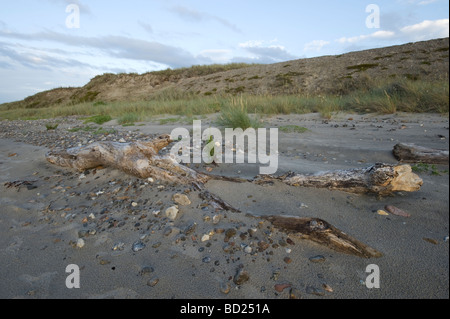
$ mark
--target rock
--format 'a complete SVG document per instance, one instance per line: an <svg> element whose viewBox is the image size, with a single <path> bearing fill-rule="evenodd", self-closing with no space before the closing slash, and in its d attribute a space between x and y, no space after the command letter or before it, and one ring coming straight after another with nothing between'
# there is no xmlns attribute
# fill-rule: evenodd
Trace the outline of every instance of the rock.
<svg viewBox="0 0 450 319"><path fill-rule="evenodd" d="M258 244L259 251L262 252L266 250L270 246L267 242L263 241L259 241Z"/></svg>
<svg viewBox="0 0 450 319"><path fill-rule="evenodd" d="M158 277L154 277L152 278L147 281L147 285L151 287L153 287L157 285L159 281L159 278Z"/></svg>
<svg viewBox="0 0 450 319"><path fill-rule="evenodd" d="M229 284L225 282L221 282L220 285L220 291L224 294L228 294L230 291L230 286Z"/></svg>
<svg viewBox="0 0 450 319"><path fill-rule="evenodd" d="M249 280L250 276L249 276L248 272L246 272L243 268L239 268L235 275L233 279L233 282L237 285L241 285Z"/></svg>
<svg viewBox="0 0 450 319"><path fill-rule="evenodd" d="M290 264L292 261L293 260L289 257L286 257L283 259L286 264Z"/></svg>
<svg viewBox="0 0 450 319"><path fill-rule="evenodd" d="M177 218L179 211L178 207L176 206L171 206L173 207L169 207L165 212L166 216L171 220L175 220Z"/></svg>
<svg viewBox="0 0 450 319"><path fill-rule="evenodd" d="M301 298L301 294L299 290L297 288L293 288L291 289L290 290L289 295L289 299L299 299Z"/></svg>
<svg viewBox="0 0 450 319"><path fill-rule="evenodd" d="M132 246L132 250L135 252L142 250L144 247L145 249L145 245L144 243L140 241L136 241Z"/></svg>
<svg viewBox="0 0 450 319"><path fill-rule="evenodd" d="M79 248L83 248L85 245L85 241L81 238L80 237L77 241L76 246Z"/></svg>
<svg viewBox="0 0 450 319"><path fill-rule="evenodd" d="M321 263L325 262L326 258L325 257L321 255L317 255L317 256L310 257L309 260L314 263Z"/></svg>
<svg viewBox="0 0 450 319"><path fill-rule="evenodd" d="M228 242L230 238L236 235L236 229L234 228L230 228L225 231L225 237L224 242Z"/></svg>
<svg viewBox="0 0 450 319"><path fill-rule="evenodd" d="M178 194L173 195L172 199L175 203L180 205L183 206L187 206L191 204L191 202L187 196L186 195L177 193Z"/></svg>
<svg viewBox="0 0 450 319"><path fill-rule="evenodd" d="M291 286L291 284L276 284L274 287L274 288L277 292L281 293L284 289L292 287Z"/></svg>
<svg viewBox="0 0 450 319"><path fill-rule="evenodd" d="M208 234L204 234L201 239L202 243L203 242L210 240L210 236Z"/></svg>
<svg viewBox="0 0 450 319"><path fill-rule="evenodd" d="M245 253L250 254L252 251L252 247L251 247L247 245L247 246L244 247L244 251Z"/></svg>
<svg viewBox="0 0 450 319"><path fill-rule="evenodd" d="M386 205L388 206L385 206L386 211L394 215L405 217L410 217L410 214L404 211L403 210L391 205Z"/></svg>
<svg viewBox="0 0 450 319"><path fill-rule="evenodd" d="M112 248L113 251L122 251L124 248L125 244L122 242L121 242L114 244L114 246Z"/></svg>
<svg viewBox="0 0 450 319"><path fill-rule="evenodd" d="M330 293L334 291L333 290L332 287L325 283L321 286L323 287L325 291L330 292Z"/></svg>
<svg viewBox="0 0 450 319"><path fill-rule="evenodd" d="M380 209L381 210L377 210L377 214L379 215L386 216L390 215L385 211Z"/></svg>
<svg viewBox="0 0 450 319"><path fill-rule="evenodd" d="M203 258L202 261L204 263L210 263L211 261L211 257L207 256Z"/></svg>

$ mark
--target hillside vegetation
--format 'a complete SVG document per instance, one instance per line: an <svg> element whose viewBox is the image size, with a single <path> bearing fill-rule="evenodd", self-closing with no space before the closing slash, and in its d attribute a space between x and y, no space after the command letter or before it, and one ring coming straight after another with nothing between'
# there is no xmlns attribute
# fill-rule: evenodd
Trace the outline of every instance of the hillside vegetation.
<svg viewBox="0 0 450 319"><path fill-rule="evenodd" d="M58 88L36 94L20 101L0 105L0 119L22 119L43 118L74 115L106 115L120 119L126 117L132 122L146 119L155 115L167 114L190 116L214 113L233 108L252 113L267 114L321 112L325 118L338 111L394 113L400 111L449 113L449 84L448 79L449 57L449 38L439 39L338 55L296 60L268 65L252 64L239 64L195 66L188 68L150 72L143 74L104 74L95 77L82 88Z"/></svg>

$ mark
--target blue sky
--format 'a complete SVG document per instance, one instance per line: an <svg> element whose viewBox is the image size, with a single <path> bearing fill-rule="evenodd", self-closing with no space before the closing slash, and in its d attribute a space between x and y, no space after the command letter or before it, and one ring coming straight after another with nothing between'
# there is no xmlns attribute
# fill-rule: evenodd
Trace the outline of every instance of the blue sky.
<svg viewBox="0 0 450 319"><path fill-rule="evenodd" d="M265 0L145 0L117 1L119 0L1 0L0 13L0 103L22 99L41 91L63 86L82 86L96 75L106 73L144 73L149 71L203 64L239 62L256 63L272 63L301 58L339 54L347 52L445 37L449 36L449 2L445 0L345 0L341 1L321 0L314 1L286 0L271 1ZM369 4L374 4L379 10L379 26L367 22L376 22L375 11L365 11Z"/></svg>

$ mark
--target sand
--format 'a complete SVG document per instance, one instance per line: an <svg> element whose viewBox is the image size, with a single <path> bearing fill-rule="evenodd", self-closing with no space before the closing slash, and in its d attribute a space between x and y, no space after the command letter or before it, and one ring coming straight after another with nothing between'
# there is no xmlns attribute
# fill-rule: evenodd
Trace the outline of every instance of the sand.
<svg viewBox="0 0 450 319"><path fill-rule="evenodd" d="M213 181L207 183L206 188L243 212L237 213L216 210L198 197L198 192L188 186L169 185L158 181L141 180L109 168L93 170L83 173L51 165L44 159L49 147L32 145L21 139L0 137L0 298L98 298L195 299L287 299L292 295L305 299L438 299L449 298L449 182L448 165L439 165L417 174L425 181L420 191L412 193L402 192L380 198L374 195L357 195L339 191L293 187L279 183L269 186ZM289 171L304 173L369 166L377 162L397 163L392 154L393 145L402 142L448 150L449 128L448 118L431 114L360 115L339 113L326 122L317 114L278 116L264 119L266 128L297 124L309 129L304 133L279 133L279 174ZM383 253L381 258L367 259L343 254L274 229L269 224L245 213L256 215L285 215L322 218L341 230ZM192 165L201 172L212 166L212 174L251 178L258 174L258 166L246 164L224 164L217 166ZM163 125L151 122L124 128L112 122L103 125L122 131L138 131L144 134L168 133L181 124ZM172 197L176 192L187 195L192 204L179 206L180 214L174 221L168 220L163 212L174 204ZM66 266L76 264L80 270L80 288L66 288ZM366 287L367 265L376 264L380 271L380 288ZM377 214L387 205L393 205L408 212L411 217ZM249 280L239 285L232 280L241 267L249 274ZM8 188L5 183L15 181L32 181L31 185ZM226 229L233 229L237 232L228 242L224 242ZM131 247L137 242L144 244L143 249L134 252ZM263 252L257 248L261 240L269 244ZM75 245L81 236L84 242L83 248ZM318 263L310 259L316 256L323 256ZM213 124L206 118L204 127ZM281 290L279 284L286 284L286 288ZM57 130L67 129L63 124Z"/></svg>

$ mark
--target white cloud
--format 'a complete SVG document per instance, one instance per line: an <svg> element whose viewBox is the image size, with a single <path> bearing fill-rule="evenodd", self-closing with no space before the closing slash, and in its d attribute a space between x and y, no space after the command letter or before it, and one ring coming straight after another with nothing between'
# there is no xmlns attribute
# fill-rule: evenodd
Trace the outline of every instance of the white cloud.
<svg viewBox="0 0 450 319"><path fill-rule="evenodd" d="M394 40L402 42L411 42L430 40L432 39L449 37L449 19L441 19L439 20L426 20L419 23L402 27L395 31L383 30L377 31L367 35L362 35L351 37L343 37L336 40L336 42L343 44L353 44L377 40Z"/></svg>
<svg viewBox="0 0 450 319"><path fill-rule="evenodd" d="M314 41L307 43L304 47L304 51L307 51L320 52L322 48L330 43L329 41L321 40L314 40Z"/></svg>
<svg viewBox="0 0 450 319"><path fill-rule="evenodd" d="M252 40L239 44L239 47L243 49L254 56L246 59L250 60L255 63L275 63L299 58L290 53L284 46L276 44L277 40L276 39L269 41Z"/></svg>
<svg viewBox="0 0 450 319"><path fill-rule="evenodd" d="M404 27L400 29L400 32L411 41L417 41L431 39L436 38L440 38L449 37L449 19L432 20L426 20L420 23Z"/></svg>

